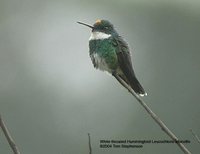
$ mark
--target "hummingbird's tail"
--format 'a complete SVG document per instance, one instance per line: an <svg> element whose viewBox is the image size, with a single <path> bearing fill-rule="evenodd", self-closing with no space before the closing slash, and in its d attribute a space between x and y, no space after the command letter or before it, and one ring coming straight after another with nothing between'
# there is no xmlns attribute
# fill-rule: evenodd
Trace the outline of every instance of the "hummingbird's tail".
<svg viewBox="0 0 200 154"><path fill-rule="evenodd" d="M122 76L118 74L114 74L116 73L112 74L129 92L131 88L135 93L136 93L141 96L146 96L147 94L144 90L144 89L139 82L135 76L133 76L129 82L128 84L127 81L123 76Z"/></svg>
<svg viewBox="0 0 200 154"><path fill-rule="evenodd" d="M147 94L144 89L139 82L135 76L131 78L133 79L130 81L130 85L133 90L138 94L141 96L146 96Z"/></svg>

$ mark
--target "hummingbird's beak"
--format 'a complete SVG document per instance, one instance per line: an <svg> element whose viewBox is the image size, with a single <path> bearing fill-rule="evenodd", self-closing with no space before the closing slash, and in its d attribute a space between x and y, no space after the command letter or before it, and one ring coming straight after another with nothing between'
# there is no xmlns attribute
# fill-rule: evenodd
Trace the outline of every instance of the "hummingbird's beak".
<svg viewBox="0 0 200 154"><path fill-rule="evenodd" d="M80 22L76 22L79 24L81 24L93 29L94 27L90 25Z"/></svg>

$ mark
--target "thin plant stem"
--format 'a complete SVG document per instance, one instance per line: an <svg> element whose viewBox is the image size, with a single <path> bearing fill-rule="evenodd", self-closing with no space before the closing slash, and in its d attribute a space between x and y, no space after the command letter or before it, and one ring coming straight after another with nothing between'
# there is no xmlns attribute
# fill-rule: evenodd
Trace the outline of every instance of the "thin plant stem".
<svg viewBox="0 0 200 154"><path fill-rule="evenodd" d="M136 99L142 106L153 119L160 127L170 138L174 141L185 154L191 154L191 153L179 140L175 135L164 123L151 109L152 108L148 107L146 103L136 94L135 93L124 81L120 79L117 75L113 74L114 77L129 91Z"/></svg>
<svg viewBox="0 0 200 154"><path fill-rule="evenodd" d="M0 126L9 144L14 154L20 154L19 150L13 139L10 134L7 127L6 126L3 120L1 114L0 116Z"/></svg>
<svg viewBox="0 0 200 154"><path fill-rule="evenodd" d="M88 132L88 138L89 150L89 154L92 154L92 150L91 143L90 134Z"/></svg>

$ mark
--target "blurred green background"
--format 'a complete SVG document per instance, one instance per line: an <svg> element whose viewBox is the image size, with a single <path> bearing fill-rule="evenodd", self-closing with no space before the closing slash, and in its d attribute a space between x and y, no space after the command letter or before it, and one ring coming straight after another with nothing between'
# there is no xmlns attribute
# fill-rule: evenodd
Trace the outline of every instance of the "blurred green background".
<svg viewBox="0 0 200 154"><path fill-rule="evenodd" d="M176 144L145 144L142 149L99 149L99 140L104 139L123 139L138 140L142 139L169 140L169 139L132 96L111 76L94 69L88 54L88 39L90 35L90 29L77 24L76 20L92 24L98 19L108 19L113 23L118 31L129 43L136 75L146 90L148 94L144 99L152 109L180 139L187 139L192 142L186 145L192 153L199 153L199 145L188 129L192 128L200 137L200 104L199 100L200 82L200 1L192 0L170 0L166 1L146 0L104 0L94 1L88 0L84 1L78 0L69 1L65 0L0 0L0 112L19 148L22 154L88 154L88 140L87 133L91 134L93 154L130 154L134 153L141 154L151 153L158 154L183 154ZM0 132L0 154L7 154L12 153L2 132Z"/></svg>

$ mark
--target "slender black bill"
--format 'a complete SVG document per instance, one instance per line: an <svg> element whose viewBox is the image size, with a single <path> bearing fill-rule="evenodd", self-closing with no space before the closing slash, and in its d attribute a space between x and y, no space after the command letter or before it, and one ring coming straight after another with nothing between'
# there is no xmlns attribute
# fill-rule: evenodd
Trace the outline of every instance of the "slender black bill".
<svg viewBox="0 0 200 154"><path fill-rule="evenodd" d="M80 22L76 22L79 24L80 24L84 25L93 29L94 27L90 25Z"/></svg>

